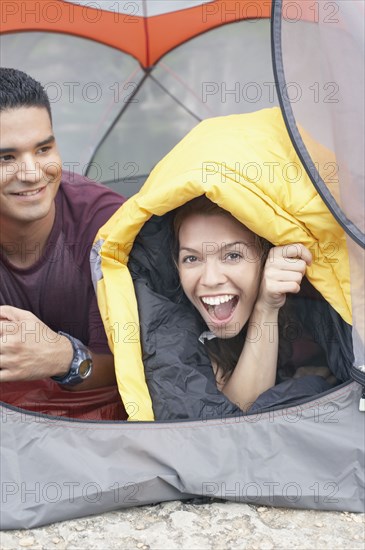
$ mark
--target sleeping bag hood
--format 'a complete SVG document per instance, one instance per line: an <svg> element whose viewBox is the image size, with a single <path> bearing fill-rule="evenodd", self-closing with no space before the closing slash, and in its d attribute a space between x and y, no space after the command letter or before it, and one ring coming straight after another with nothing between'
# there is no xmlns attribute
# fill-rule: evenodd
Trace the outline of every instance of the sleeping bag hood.
<svg viewBox="0 0 365 550"><path fill-rule="evenodd" d="M273 108L252 113L208 119L199 124L155 167L142 189L125 203L98 233L93 250L92 263L99 304L111 348L114 354L119 391L130 420L206 419L243 413L218 390L205 346L198 339L205 326L197 313L182 293L172 255L171 221L175 209L198 196L204 195L229 212L250 229L276 246L300 242L312 252L313 260L306 273L310 295L299 295L296 302L300 324L324 352L327 364L339 383L349 379L353 356L351 344L351 310L349 264L344 232L329 211L309 179L290 142L280 110ZM282 381L259 397L250 411L302 401L330 388L320 376L306 376L301 378ZM316 143L323 163L333 161L333 153Z"/></svg>

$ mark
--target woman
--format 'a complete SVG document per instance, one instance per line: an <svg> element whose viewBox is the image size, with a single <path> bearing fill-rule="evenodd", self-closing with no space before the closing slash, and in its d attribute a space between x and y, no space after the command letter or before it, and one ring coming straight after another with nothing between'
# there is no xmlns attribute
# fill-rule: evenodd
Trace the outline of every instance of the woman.
<svg viewBox="0 0 365 550"><path fill-rule="evenodd" d="M177 262L181 285L187 297L197 310L215 337L224 340L239 336L239 355L227 360L224 346L219 353L210 354L218 388L243 410L247 410L261 393L275 385L279 343L278 315L286 300L286 293L298 293L307 265L311 264L312 256L309 250L301 244L269 248L268 243L244 226L226 211L202 196L181 207L174 219L174 232L178 242Z"/></svg>
<svg viewBox="0 0 365 550"><path fill-rule="evenodd" d="M102 257L93 264L99 302L116 363L118 384L123 401L132 420L166 420L222 418L231 415L243 416L241 408L250 412L301 402L330 389L328 382L319 375L297 378L298 369L328 365L338 382L348 380L351 367L351 308L348 259L344 232L327 209L303 170L292 182L287 168L299 165L279 109L269 109L254 113L209 119L196 126L155 168L144 185L100 231L95 242L95 252ZM237 219L233 241L219 227L218 236L212 233L220 220L233 220L230 216L204 216L204 221L212 219L208 233L203 235L204 225L191 224L198 242L181 242L188 236L184 205L204 195ZM237 268L239 275L227 284L226 279L215 284L224 294L211 285L202 294L203 302L188 278L202 265ZM181 251L179 270L184 287L193 304L181 291L179 275L170 256L173 239L171 223L178 210L175 225L182 247L194 250ZM222 243L236 243L224 262L213 262L224 252ZM218 336L201 344L198 337L208 329ZM269 244L249 232L241 224L276 245L265 259ZM201 262L204 242L207 261ZM248 272L252 280L246 289Z"/></svg>

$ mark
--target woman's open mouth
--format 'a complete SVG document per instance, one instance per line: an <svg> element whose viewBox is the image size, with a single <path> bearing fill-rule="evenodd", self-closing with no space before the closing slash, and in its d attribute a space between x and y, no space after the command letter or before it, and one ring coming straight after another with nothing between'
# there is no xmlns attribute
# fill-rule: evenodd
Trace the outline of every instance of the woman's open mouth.
<svg viewBox="0 0 365 550"><path fill-rule="evenodd" d="M214 296L206 296L200 297L200 301L201 301L204 307L213 321L224 322L228 322L232 316L237 306L239 299L237 295L229 294Z"/></svg>

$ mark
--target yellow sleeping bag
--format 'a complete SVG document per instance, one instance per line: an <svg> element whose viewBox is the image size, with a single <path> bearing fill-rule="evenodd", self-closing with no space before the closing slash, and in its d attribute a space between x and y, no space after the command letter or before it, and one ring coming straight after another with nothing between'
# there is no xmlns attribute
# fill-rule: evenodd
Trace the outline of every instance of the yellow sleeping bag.
<svg viewBox="0 0 365 550"><path fill-rule="evenodd" d="M146 383L139 335L140 331L138 308L134 287L128 267L128 259L136 237L146 222L154 215L161 216L194 198L203 194L230 212L249 228L275 245L282 245L295 242L302 243L313 253L313 263L307 270L307 278L347 323L351 323L349 263L344 232L327 208L309 179L292 146L279 108L272 108L253 113L208 119L198 125L157 165L140 191L126 202L100 230L95 241L100 252L101 266L97 283L98 301L111 348L114 354L118 384L123 401L131 420L150 420L154 418L150 395ZM331 153L323 149L323 163L332 160Z"/></svg>

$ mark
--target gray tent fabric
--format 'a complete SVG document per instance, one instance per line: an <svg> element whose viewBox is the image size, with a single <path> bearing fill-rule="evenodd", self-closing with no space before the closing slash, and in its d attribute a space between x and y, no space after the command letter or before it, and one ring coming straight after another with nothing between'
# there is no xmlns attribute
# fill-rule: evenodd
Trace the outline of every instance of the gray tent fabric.
<svg viewBox="0 0 365 550"><path fill-rule="evenodd" d="M33 528L49 523L139 505L177 499L187 499L197 496L272 506L360 512L364 511L364 414L359 414L358 405L361 392L359 384L347 383L311 401L293 406L245 416L194 421L139 423L74 421L34 414L2 405L2 490L1 529Z"/></svg>

